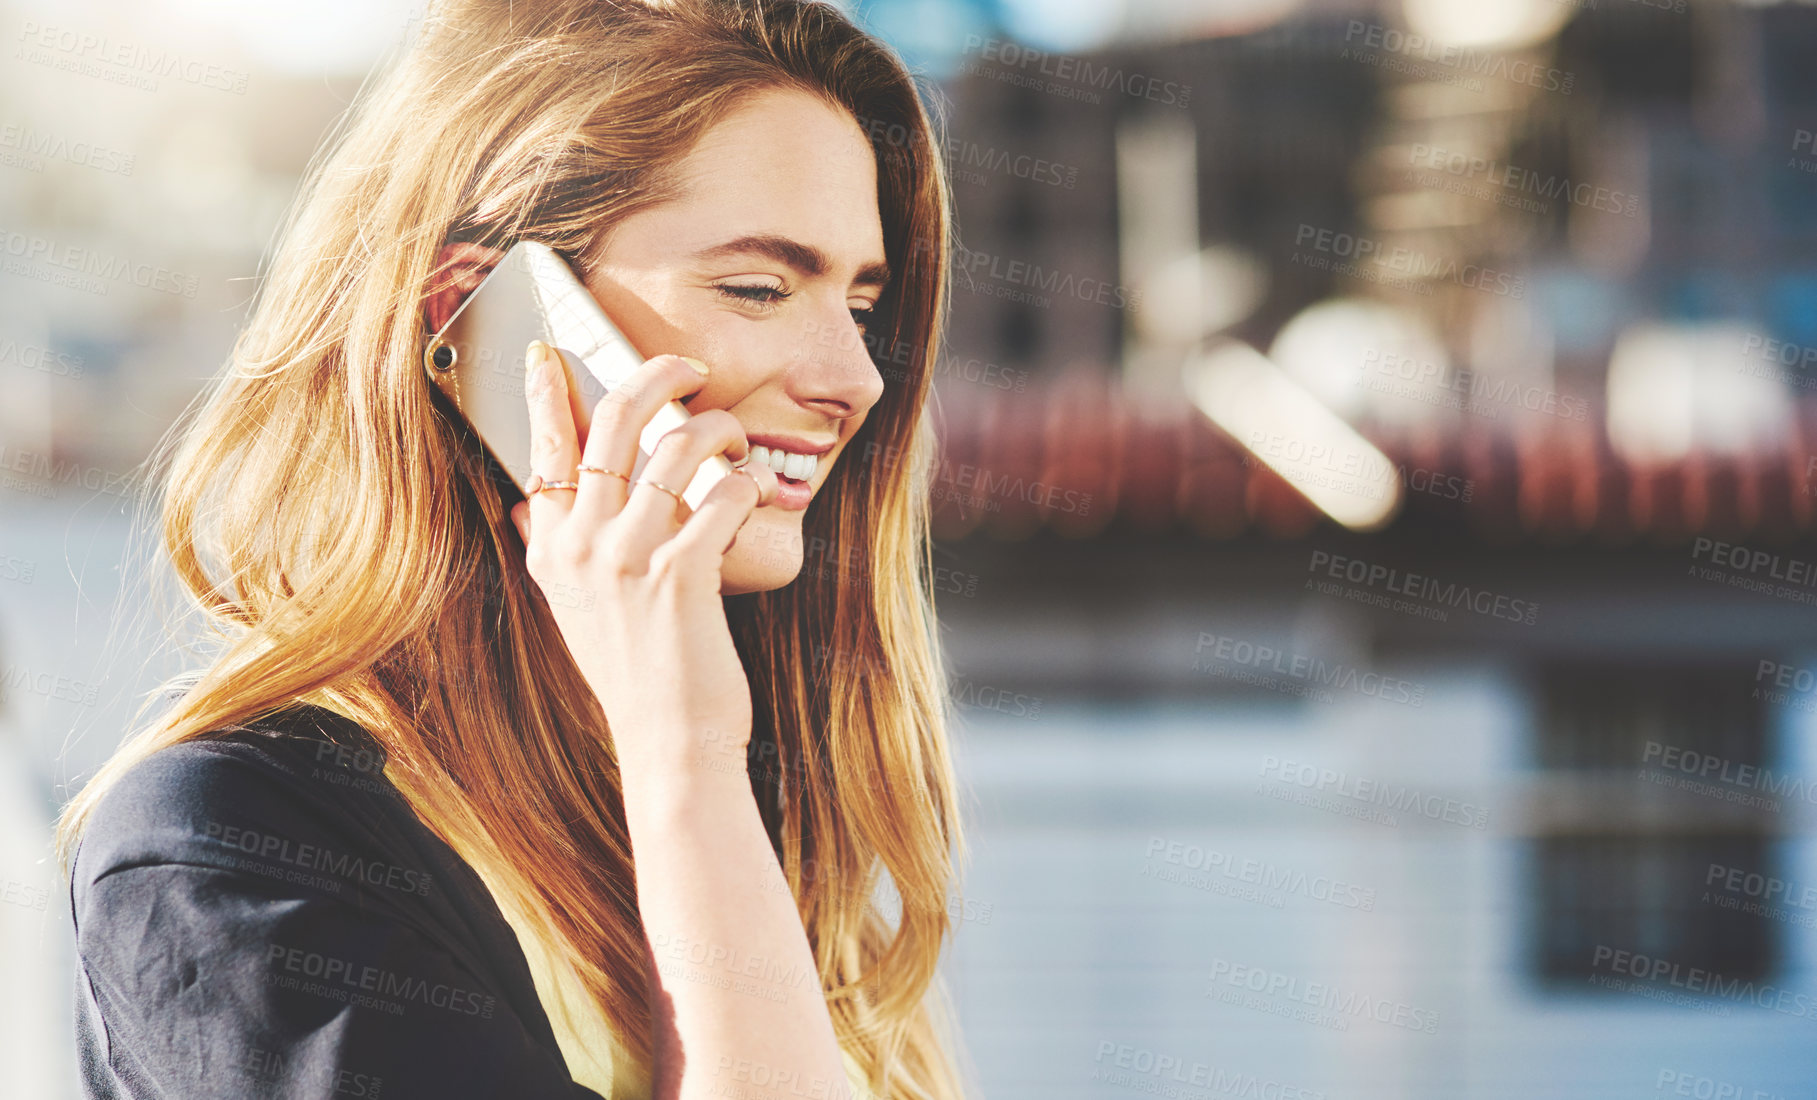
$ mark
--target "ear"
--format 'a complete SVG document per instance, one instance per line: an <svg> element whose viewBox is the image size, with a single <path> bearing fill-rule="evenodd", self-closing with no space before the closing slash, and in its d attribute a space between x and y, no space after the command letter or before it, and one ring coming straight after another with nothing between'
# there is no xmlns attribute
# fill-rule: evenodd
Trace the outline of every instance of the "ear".
<svg viewBox="0 0 1817 1100"><path fill-rule="evenodd" d="M437 256L434 271L429 282L430 292L424 300L423 313L428 333L439 332L462 302L483 280L504 255L500 250L471 243L451 242L443 245Z"/></svg>

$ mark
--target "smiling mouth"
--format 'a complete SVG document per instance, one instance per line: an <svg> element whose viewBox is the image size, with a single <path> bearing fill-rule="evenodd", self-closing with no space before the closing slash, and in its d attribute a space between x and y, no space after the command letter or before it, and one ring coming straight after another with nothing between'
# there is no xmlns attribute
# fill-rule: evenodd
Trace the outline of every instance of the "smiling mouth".
<svg viewBox="0 0 1817 1100"><path fill-rule="evenodd" d="M749 448L750 461L766 464L775 472L780 480L797 483L806 483L812 480L819 468L821 456L793 452L761 445L754 445Z"/></svg>

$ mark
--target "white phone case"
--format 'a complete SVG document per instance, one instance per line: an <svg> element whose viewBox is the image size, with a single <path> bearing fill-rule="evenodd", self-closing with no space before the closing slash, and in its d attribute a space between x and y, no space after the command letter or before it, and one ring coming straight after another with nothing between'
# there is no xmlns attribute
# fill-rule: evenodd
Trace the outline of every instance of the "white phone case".
<svg viewBox="0 0 1817 1100"><path fill-rule="evenodd" d="M608 390L624 380L646 360L621 333L565 260L544 244L526 241L514 245L429 342L424 359L429 374L474 428L490 452L522 490L529 480L531 436L525 392L525 352L530 341L540 339L560 351L572 393L578 390L576 416L582 433L588 428L593 407ZM690 414L679 401L671 401L658 410L640 435L638 456L630 475L638 478L660 436L686 422ZM696 509L710 488L733 470L727 458L717 454L703 462L681 496ZM549 480L574 478L574 471L542 471Z"/></svg>

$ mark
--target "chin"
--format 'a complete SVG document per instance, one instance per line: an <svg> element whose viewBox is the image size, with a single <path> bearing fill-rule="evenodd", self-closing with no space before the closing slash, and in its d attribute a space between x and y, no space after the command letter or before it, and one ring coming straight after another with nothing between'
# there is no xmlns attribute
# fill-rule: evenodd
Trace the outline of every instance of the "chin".
<svg viewBox="0 0 1817 1100"><path fill-rule="evenodd" d="M773 590L786 586L798 578L803 562L803 541L798 512L777 513L772 509L758 509L746 522L723 561L721 593L726 595Z"/></svg>

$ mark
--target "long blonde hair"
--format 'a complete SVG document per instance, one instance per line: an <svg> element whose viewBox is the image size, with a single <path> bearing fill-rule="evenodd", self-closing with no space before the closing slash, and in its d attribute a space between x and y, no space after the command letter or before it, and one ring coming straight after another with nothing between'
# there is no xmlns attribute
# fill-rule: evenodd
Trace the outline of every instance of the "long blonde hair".
<svg viewBox="0 0 1817 1100"><path fill-rule="evenodd" d="M667 172L707 128L756 89L800 88L852 113L875 146L887 261L898 275L879 304L876 339L909 365L892 379L804 520L810 564L788 587L727 599L728 616L754 692L752 788L805 924L840 1042L884 1097L957 1098L963 1091L937 973L962 841L946 733L947 695L933 612L928 506L934 430L924 414L946 297L949 193L933 130L913 80L891 53L829 5L805 0L452 0L434 7L418 36L360 95L327 152L314 162L229 365L179 432L160 500L162 537L176 575L206 621L218 652L171 707L130 737L66 807L57 834L65 866L88 812L123 772L164 746L210 737L302 702L328 707L367 728L387 752L386 772L427 826L488 876L499 901L530 916L546 946L565 957L628 1050L647 1066L651 1056L644 950L618 771L601 711L522 566L522 546L486 468L433 397L422 367L423 307L444 242L542 240L587 269L607 226L669 195ZM873 898L886 871L901 913L886 917ZM813 559L836 547L836 569Z"/></svg>

